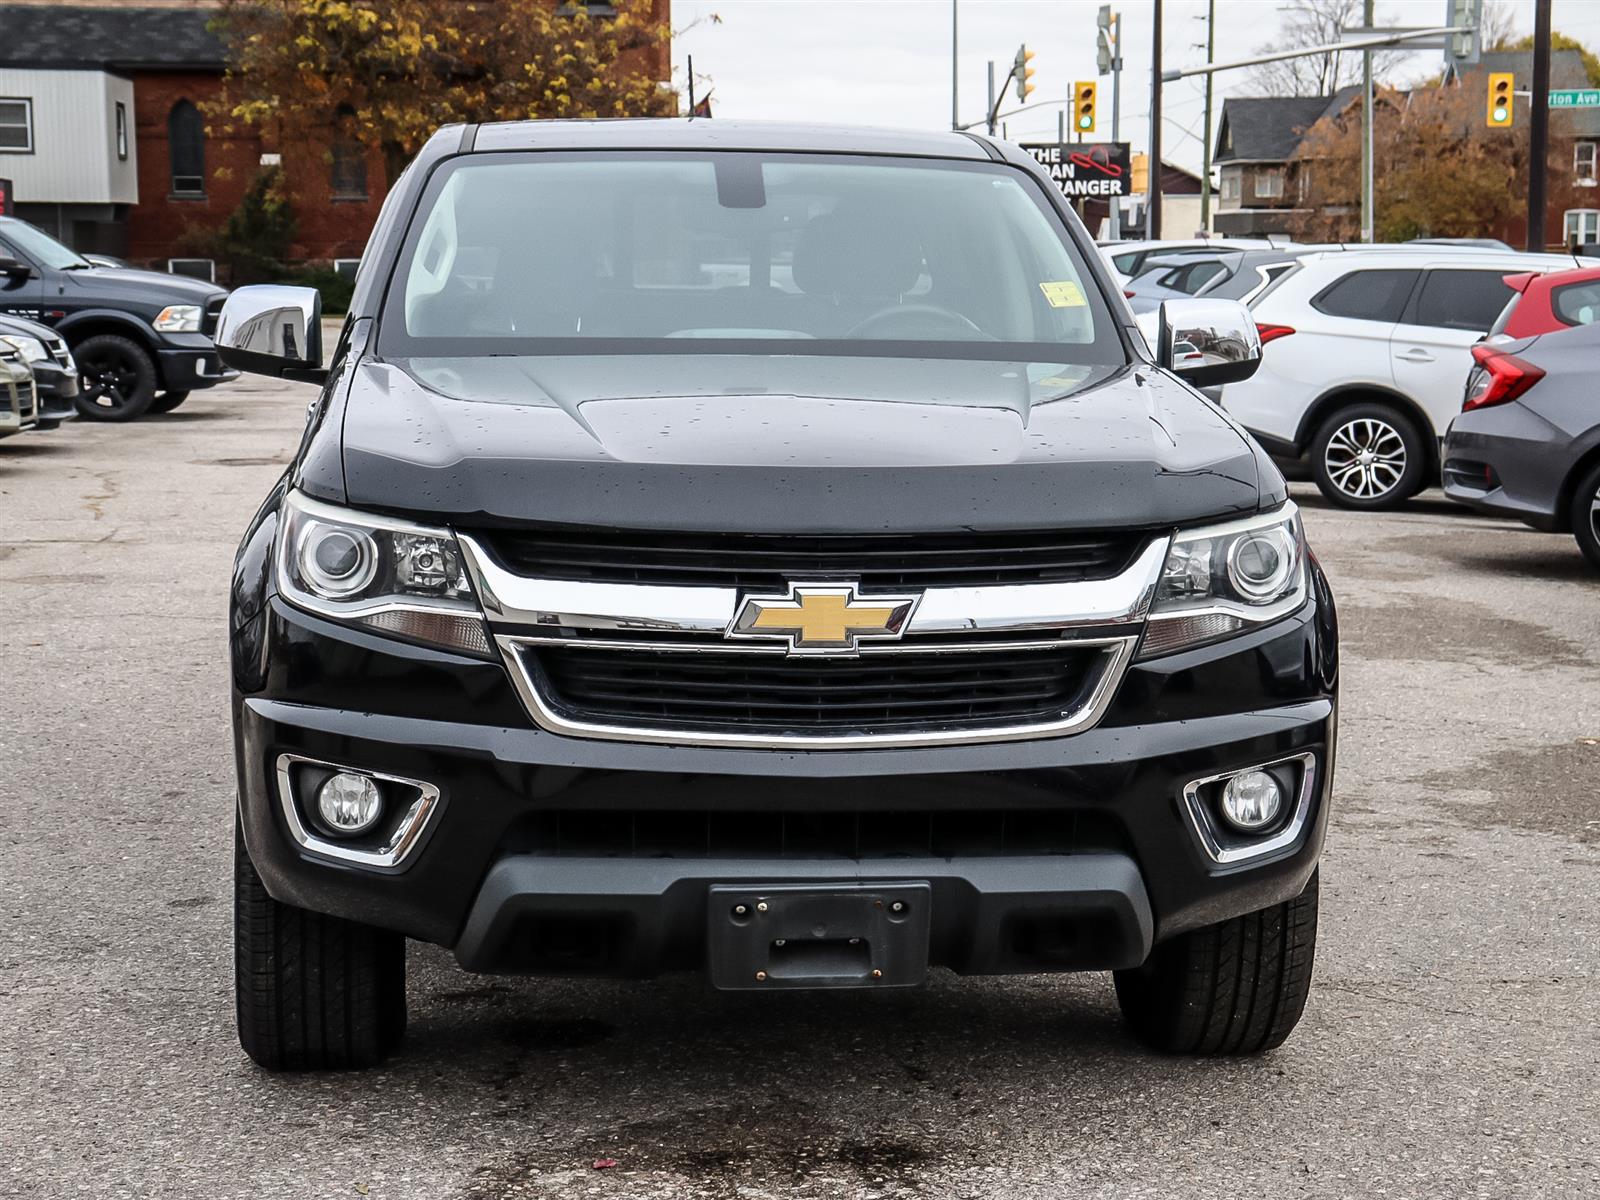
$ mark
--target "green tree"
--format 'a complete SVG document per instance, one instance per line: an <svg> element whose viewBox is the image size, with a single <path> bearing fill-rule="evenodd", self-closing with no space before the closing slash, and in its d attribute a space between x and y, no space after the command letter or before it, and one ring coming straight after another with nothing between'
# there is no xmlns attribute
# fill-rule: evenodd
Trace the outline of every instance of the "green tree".
<svg viewBox="0 0 1600 1200"><path fill-rule="evenodd" d="M224 0L214 24L227 45L230 64L222 97L211 115L225 124L270 128L283 145L317 144L342 107L354 113L355 134L364 144L381 146L390 183L435 128L451 122L563 117L577 118L674 115L677 97L653 76L654 52L671 37L666 23L655 18L650 0L616 0L605 15L590 15L583 0L558 5L553 0Z"/></svg>

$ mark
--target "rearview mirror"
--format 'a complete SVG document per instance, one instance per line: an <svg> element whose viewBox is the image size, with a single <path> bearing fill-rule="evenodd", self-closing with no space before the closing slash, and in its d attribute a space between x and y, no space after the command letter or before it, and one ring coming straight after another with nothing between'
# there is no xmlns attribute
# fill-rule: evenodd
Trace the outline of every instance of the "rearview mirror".
<svg viewBox="0 0 1600 1200"><path fill-rule="evenodd" d="M1165 301L1160 305L1157 334L1157 363L1199 388L1243 381L1256 373L1262 355L1258 331L1248 309L1238 301L1197 298Z"/></svg>
<svg viewBox="0 0 1600 1200"><path fill-rule="evenodd" d="M0 276L10 279L16 279L25 280L33 276L33 271L28 265L12 257L6 256L0 256Z"/></svg>
<svg viewBox="0 0 1600 1200"><path fill-rule="evenodd" d="M231 292L223 307L214 339L223 362L240 370L274 377L321 383L326 377L322 364L320 295L317 289L282 285L250 285Z"/></svg>

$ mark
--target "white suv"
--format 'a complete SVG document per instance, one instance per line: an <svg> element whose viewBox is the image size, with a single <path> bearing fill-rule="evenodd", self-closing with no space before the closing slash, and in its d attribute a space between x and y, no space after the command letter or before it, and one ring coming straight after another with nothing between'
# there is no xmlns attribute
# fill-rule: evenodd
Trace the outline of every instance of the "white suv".
<svg viewBox="0 0 1600 1200"><path fill-rule="evenodd" d="M1397 246L1309 252L1249 303L1265 344L1261 366L1250 380L1224 388L1222 406L1280 460L1308 459L1312 476L1330 502L1350 509L1382 509L1396 506L1438 480L1438 441L1460 408L1466 378L1472 366L1470 346L1488 331L1513 293L1502 281L1505 274L1562 270L1574 266L1569 256L1426 246Z"/></svg>

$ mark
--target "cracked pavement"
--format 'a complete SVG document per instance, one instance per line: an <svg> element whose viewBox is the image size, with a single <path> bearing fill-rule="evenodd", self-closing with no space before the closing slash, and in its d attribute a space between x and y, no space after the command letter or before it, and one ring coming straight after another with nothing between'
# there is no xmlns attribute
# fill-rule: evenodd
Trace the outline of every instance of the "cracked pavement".
<svg viewBox="0 0 1600 1200"><path fill-rule="evenodd" d="M225 606L230 557L247 519L295 448L309 389L247 379L130 426L74 425L0 442L0 1193L7 1197L754 1197L1544 1197L1600 1194L1600 914L1600 582L1570 540L1456 510L1434 491L1395 515L1340 514L1294 485L1342 608L1344 684L1337 796L1323 869L1321 944L1307 1017L1285 1048L1258 1060L1187 1061L1148 1054L1122 1032L1107 976L964 979L936 971L927 990L896 994L718 995L693 976L642 984L549 982L468 977L438 948L412 947L410 1035L398 1058L370 1074L268 1077L243 1058L233 1035L230 921L232 766L227 713Z"/></svg>

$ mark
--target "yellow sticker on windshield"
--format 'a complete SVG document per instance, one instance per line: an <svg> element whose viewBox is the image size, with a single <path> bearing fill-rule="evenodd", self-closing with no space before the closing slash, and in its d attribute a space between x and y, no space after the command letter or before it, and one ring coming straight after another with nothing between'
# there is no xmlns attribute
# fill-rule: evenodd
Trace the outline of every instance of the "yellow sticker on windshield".
<svg viewBox="0 0 1600 1200"><path fill-rule="evenodd" d="M1055 308L1081 307L1086 305L1086 300L1083 292L1077 283L1072 281L1057 281L1055 282L1041 282L1039 286L1049 304Z"/></svg>

